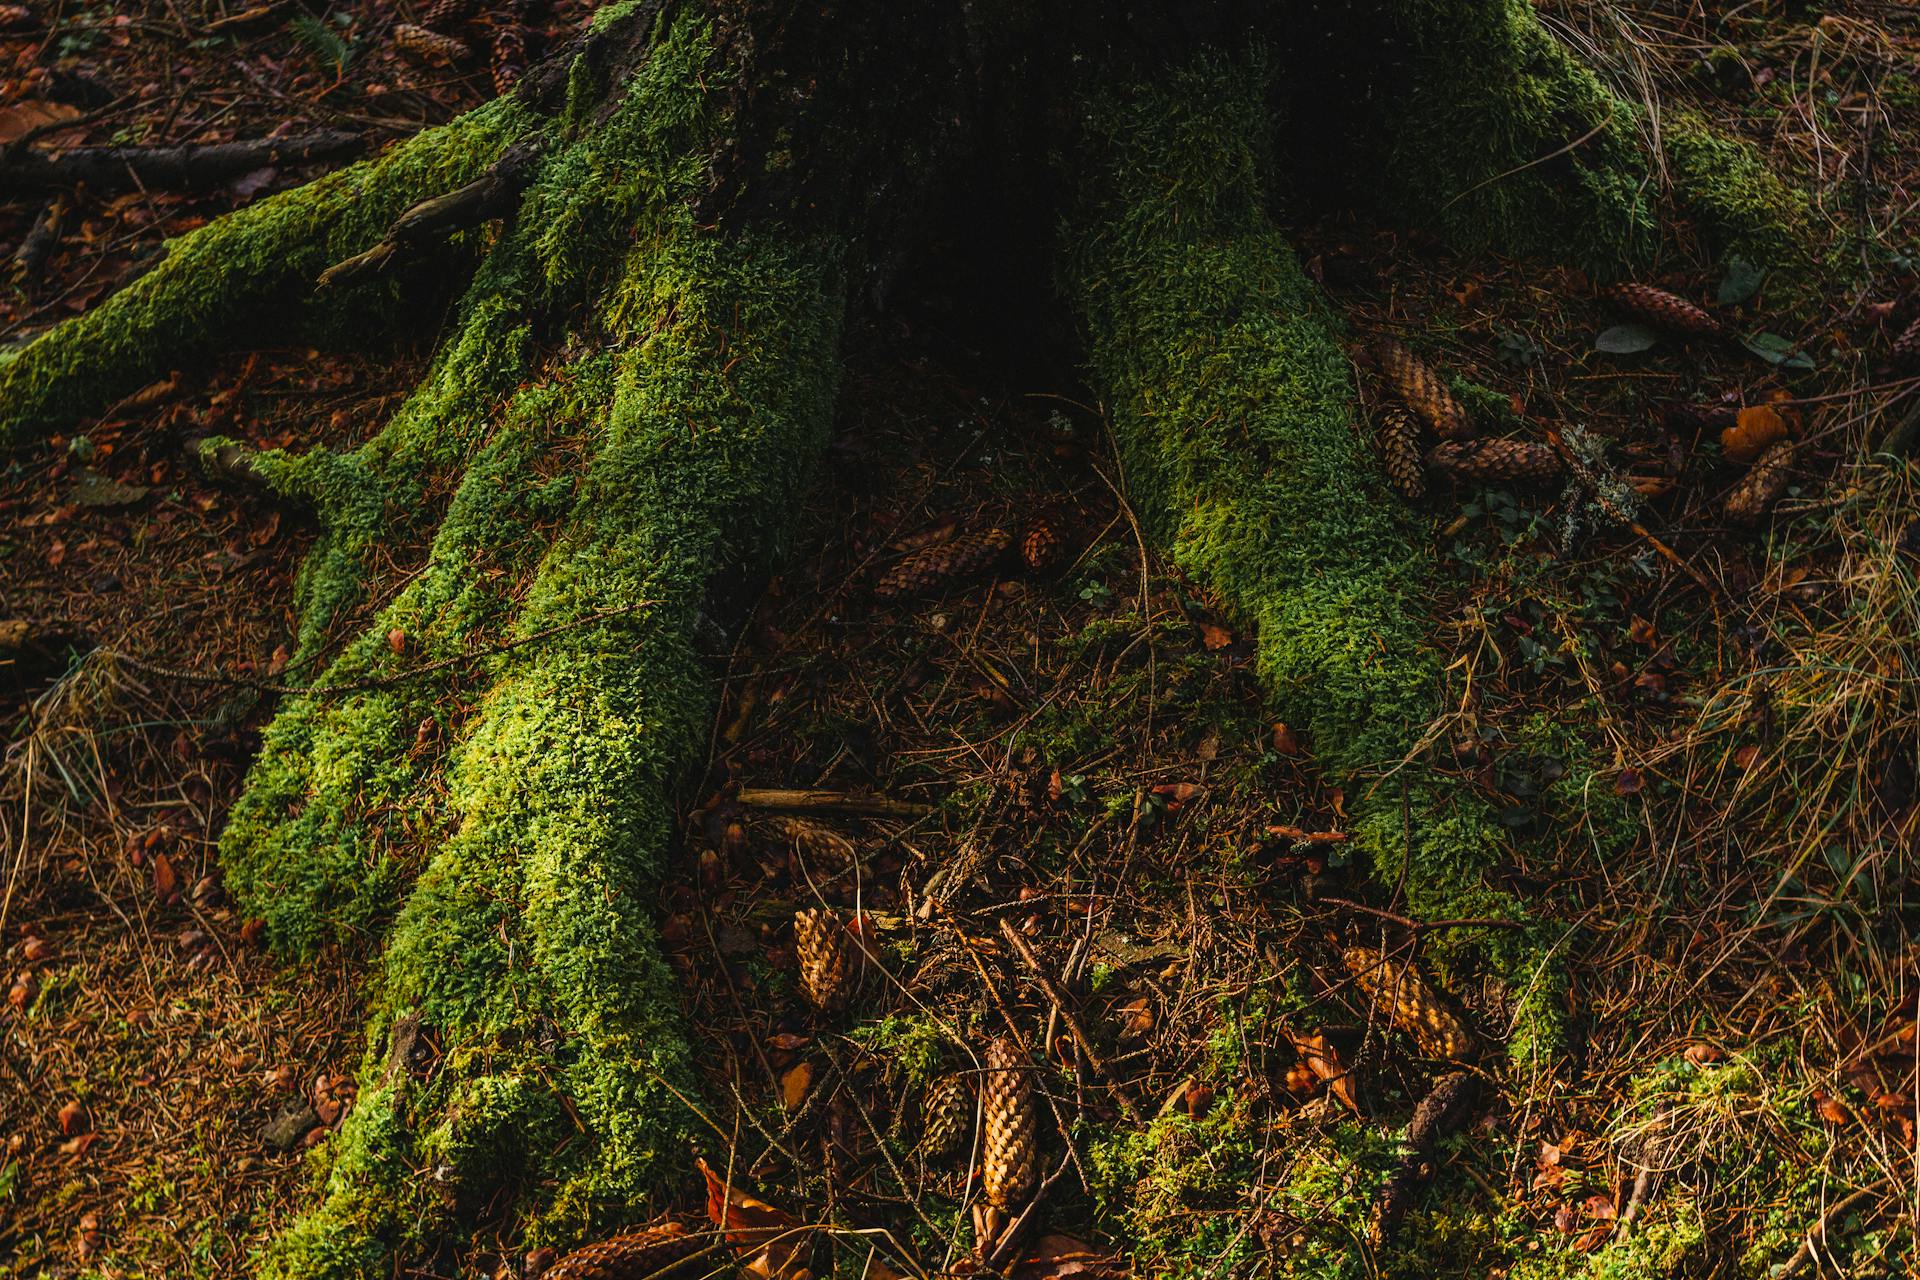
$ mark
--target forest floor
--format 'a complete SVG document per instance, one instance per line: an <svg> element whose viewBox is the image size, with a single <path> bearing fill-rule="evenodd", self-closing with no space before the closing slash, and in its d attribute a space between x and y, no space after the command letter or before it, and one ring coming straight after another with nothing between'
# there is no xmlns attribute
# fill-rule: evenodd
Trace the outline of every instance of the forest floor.
<svg viewBox="0 0 1920 1280"><path fill-rule="evenodd" d="M1916 623L1913 472L1873 451L1911 430L1920 382L1888 370L1888 339L1915 311L1909 201L1920 188L1920 17L1903 5L1754 6L1709 22L1679 2L1545 7L1557 33L1664 110L1684 102L1756 141L1813 195L1815 248L1847 283L1828 298L1677 253L1650 280L1710 306L1750 339L1601 352L1595 338L1618 321L1577 273L1449 251L1387 228L1303 214L1293 234L1356 344L1396 336L1440 366L1479 414L1519 434L1572 423L1594 431L1645 504L1638 532L1587 508L1578 491L1435 486L1416 506L1444 574L1428 609L1454 701L1430 739L1513 833L1502 881L1557 924L1571 980L1573 1051L1548 1070L1501 1069L1474 1129L1442 1150L1434 1194L1403 1228L1434 1274L1488 1274L1490 1240L1565 1275L1617 1246L1624 1218L1690 1245L1697 1274L1894 1275L1915 1255L1915 769L1920 721L1909 656ZM1025 1274L1252 1274L1365 1218L1319 1153L1390 1143L1435 1074L1351 989L1342 945L1419 953L1394 894L1342 857L1348 798L1316 776L1310 746L1263 712L1245 626L1173 575L1140 537L1096 406L1067 378L1015 382L1004 359L968 346L968 319L914 306L850 351L836 437L792 557L724 662L710 757L683 800L684 854L659 903L701 1057L712 1144L767 1202L832 1230L813 1261L855 1275L954 1265L968 1249L969 1158L923 1151L930 1085L973 1076L985 1037L1011 1033L1042 1059L1042 1207L1018 1265ZM289 970L262 953L222 896L212 846L247 765L292 633L292 580L310 536L292 517L210 485L182 460L180 441L215 429L260 445L364 439L411 385L424 350L363 360L280 349L166 382L0 469L0 617L61 623L72 642L38 671L0 672L7 751L0 787L0 939L11 996L0 1023L0 1275L230 1275L299 1208L305 1149L338 1124L364 1047L351 992L367 957L340 952ZM0 34L0 142L69 119L60 140L203 141L308 126L352 127L376 145L487 97L485 57L426 68L391 49L392 7L284 8L207 35L217 6L185 2L23 17ZM271 172L195 195L78 196L46 264L0 302L9 335L85 308L181 230L300 176ZM793 913L822 904L861 922L873 955L846 1012L821 1016L799 998ZM901 601L873 589L902 557L998 528L1019 542L1043 524L1062 550L1042 573L1008 558ZM1759 526L1730 525L1720 504L1742 477L1737 409L1765 406L1798 443L1791 487ZM929 806L906 818L817 813L798 829L743 793L801 788ZM466 1270L527 1274L510 1211L480 1224ZM1455 983L1446 993L1485 1040L1502 1040L1508 1013L1494 993ZM44 206L0 202L0 242L18 243ZM421 562L422 547L392 546L388 594ZM1363 366L1360 430L1385 394ZM538 24L564 31L580 10L556 5ZM228 676L182 682L154 666Z"/></svg>

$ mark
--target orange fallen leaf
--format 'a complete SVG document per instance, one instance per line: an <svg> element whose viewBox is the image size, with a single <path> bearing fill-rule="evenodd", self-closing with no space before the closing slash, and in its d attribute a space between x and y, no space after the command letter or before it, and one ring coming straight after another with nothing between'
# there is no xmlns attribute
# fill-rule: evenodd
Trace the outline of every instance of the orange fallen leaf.
<svg viewBox="0 0 1920 1280"><path fill-rule="evenodd" d="M1327 1040L1324 1033L1317 1031L1309 1035L1288 1032L1289 1037L1295 1050L1306 1065L1333 1093L1340 1101L1356 1114L1360 1114L1360 1107L1350 1068L1342 1060L1337 1051Z"/></svg>
<svg viewBox="0 0 1920 1280"><path fill-rule="evenodd" d="M1213 624L1199 623L1203 646L1209 650L1218 650L1229 646L1234 642L1231 631Z"/></svg>
<svg viewBox="0 0 1920 1280"><path fill-rule="evenodd" d="M1734 425L1724 428L1721 434L1722 449L1728 460L1744 464L1752 461L1769 446L1788 436L1788 422L1775 407L1763 404L1740 409Z"/></svg>
<svg viewBox="0 0 1920 1280"><path fill-rule="evenodd" d="M803 1061L786 1070L780 1077L781 1099L783 1108L793 1112L804 1102L813 1082L814 1068L811 1063Z"/></svg>
<svg viewBox="0 0 1920 1280"><path fill-rule="evenodd" d="M1127 1267L1121 1260L1071 1236L1050 1232L1022 1250L1012 1263L1009 1272L1013 1280L1065 1280L1069 1277L1105 1278L1126 1275Z"/></svg>
<svg viewBox="0 0 1920 1280"><path fill-rule="evenodd" d="M805 1243L805 1233L794 1216L727 1184L702 1158L695 1161L707 1185L707 1215L714 1224L725 1229L725 1238L732 1247L761 1251L742 1269L776 1280L798 1280L805 1271L796 1268L796 1256Z"/></svg>

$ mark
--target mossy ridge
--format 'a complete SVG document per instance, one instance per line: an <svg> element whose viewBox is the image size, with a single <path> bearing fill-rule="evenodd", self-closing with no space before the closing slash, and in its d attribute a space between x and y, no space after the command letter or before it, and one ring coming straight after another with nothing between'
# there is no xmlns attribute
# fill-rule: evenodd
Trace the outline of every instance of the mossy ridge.
<svg viewBox="0 0 1920 1280"><path fill-rule="evenodd" d="M764 562L775 531L796 501L801 477L792 460L818 454L830 419L839 310L834 249L698 233L680 214L631 256L623 294L652 299L641 341L619 356L605 435L559 537L547 551L512 628L521 637L652 600L652 606L567 631L499 659L496 680L447 770L450 837L436 849L397 918L381 968L364 1096L344 1131L324 1202L286 1241L275 1275L349 1274L331 1263L344 1232L359 1238L356 1267L372 1267L422 1205L416 1192L397 1199L381 1172L432 1151L490 1153L449 1173L461 1200L520 1178L559 1185L528 1230L533 1240L575 1234L608 1208L628 1212L680 1166L692 1118L676 1095L692 1075L647 905L669 835L668 787L705 726L710 692L691 642L695 613L716 574ZM403 1011L417 1012L448 1045L448 1068L410 1095L378 1086L385 1028ZM559 1157L526 1137L552 1125L563 1093L595 1140L570 1144Z"/></svg>
<svg viewBox="0 0 1920 1280"><path fill-rule="evenodd" d="M1107 403L1134 506L1182 571L1245 613L1258 626L1257 668L1288 722L1301 727L1330 777L1372 784L1354 802L1353 833L1385 883L1404 883L1409 907L1423 916L1520 915L1521 905L1482 884L1500 844L1485 804L1443 786L1409 754L1438 709L1439 665L1409 604L1426 596L1430 568L1350 423L1352 388L1332 318L1319 306L1287 245L1259 206L1265 139L1258 134L1261 69L1253 64L1204 59L1158 86L1093 104L1085 131L1098 160L1070 255L1073 290L1088 332L1093 376ZM1540 949L1527 934L1468 935L1452 949L1458 959L1490 958L1518 993L1536 992L1514 1046L1527 1059L1553 1050L1560 1032L1550 1012L1554 989L1533 973Z"/></svg>
<svg viewBox="0 0 1920 1280"><path fill-rule="evenodd" d="M14 350L0 354L0 448L18 445L165 374L169 369L280 327L297 331L302 320L321 314L311 283L325 267L370 247L399 213L416 202L472 181L534 124L530 114L514 100L502 99L443 126L423 132L386 153L228 215L171 243L160 263L99 305ZM375 314L404 306L396 282L356 287L351 302ZM344 300L326 300L327 309L345 305Z"/></svg>

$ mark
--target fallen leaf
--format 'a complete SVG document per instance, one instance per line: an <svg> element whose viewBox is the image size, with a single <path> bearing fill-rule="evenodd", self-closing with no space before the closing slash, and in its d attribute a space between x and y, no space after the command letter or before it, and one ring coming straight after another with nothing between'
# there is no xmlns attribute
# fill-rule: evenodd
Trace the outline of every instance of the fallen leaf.
<svg viewBox="0 0 1920 1280"><path fill-rule="evenodd" d="M11 143L37 128L75 119L83 113L70 105L37 99L26 99L0 108L0 145Z"/></svg>
<svg viewBox="0 0 1920 1280"><path fill-rule="evenodd" d="M1285 723L1275 723L1273 727L1273 747L1277 754L1287 757L1297 757L1303 753L1296 735Z"/></svg>
<svg viewBox="0 0 1920 1280"><path fill-rule="evenodd" d="M780 1082L782 1107L789 1111L797 1110L807 1096L813 1080L814 1068L811 1063L803 1061L796 1064L781 1075Z"/></svg>
<svg viewBox="0 0 1920 1280"><path fill-rule="evenodd" d="M1822 1120L1836 1126L1845 1124L1850 1114L1844 1105L1825 1089L1816 1089L1811 1096L1815 1110Z"/></svg>
<svg viewBox="0 0 1920 1280"><path fill-rule="evenodd" d="M1069 1277L1117 1277L1127 1274L1127 1267L1121 1260L1071 1236L1056 1233L1041 1236L1021 1251L1011 1264L1009 1273L1013 1280L1065 1280Z"/></svg>
<svg viewBox="0 0 1920 1280"><path fill-rule="evenodd" d="M1301 1059L1318 1078L1323 1081L1338 1099L1357 1115L1360 1111L1357 1093L1350 1070L1322 1032L1317 1031L1308 1036L1289 1032L1289 1038Z"/></svg>
<svg viewBox="0 0 1920 1280"><path fill-rule="evenodd" d="M388 632L387 639L389 649L396 655L405 654L407 639L405 631L399 627L395 627Z"/></svg>
<svg viewBox="0 0 1920 1280"><path fill-rule="evenodd" d="M65 1136L72 1136L90 1131L91 1125L90 1117L84 1104L76 1100L69 1100L58 1109L57 1119L61 1133Z"/></svg>
<svg viewBox="0 0 1920 1280"><path fill-rule="evenodd" d="M1703 1042L1695 1042L1687 1045L1683 1055L1688 1062L1696 1066L1707 1065L1719 1062L1724 1056L1719 1047Z"/></svg>
<svg viewBox="0 0 1920 1280"><path fill-rule="evenodd" d="M163 852L155 851L152 856L152 879L156 897L164 903L169 901L177 895L179 885L178 876L168 856Z"/></svg>
<svg viewBox="0 0 1920 1280"><path fill-rule="evenodd" d="M707 1216L716 1225L725 1229L727 1242L737 1248L757 1248L762 1251L743 1269L779 1280L798 1280L795 1258L805 1241L805 1232L797 1229L799 1223L792 1215L727 1184L702 1158L695 1161L707 1185Z"/></svg>
<svg viewBox="0 0 1920 1280"><path fill-rule="evenodd" d="M1728 460L1741 464L1750 463L1769 447L1789 435L1787 421L1773 406L1763 404L1741 408L1734 425L1723 429L1721 436L1722 449Z"/></svg>
<svg viewBox="0 0 1920 1280"><path fill-rule="evenodd" d="M1210 650L1218 650L1230 646L1233 642L1233 635L1229 630L1210 623L1200 623L1199 627L1204 647Z"/></svg>

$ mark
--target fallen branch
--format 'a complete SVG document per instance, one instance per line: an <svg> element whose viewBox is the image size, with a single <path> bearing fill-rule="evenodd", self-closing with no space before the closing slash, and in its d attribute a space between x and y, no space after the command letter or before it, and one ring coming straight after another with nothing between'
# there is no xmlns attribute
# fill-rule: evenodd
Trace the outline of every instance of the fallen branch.
<svg viewBox="0 0 1920 1280"><path fill-rule="evenodd" d="M827 790L805 790L745 788L733 798L742 806L800 812L833 812L856 816L887 818L917 818L933 812L933 806L882 797Z"/></svg>
<svg viewBox="0 0 1920 1280"><path fill-rule="evenodd" d="M314 164L346 159L362 150L363 138L343 131L327 130L304 134L221 143L150 147L79 147L51 156L25 150L0 157L0 186L16 189L54 189L84 185L95 192L119 192L149 188L189 190L215 186L264 167Z"/></svg>
<svg viewBox="0 0 1920 1280"><path fill-rule="evenodd" d="M1107 1082L1128 1119L1137 1122L1141 1118L1137 1106L1121 1080L1094 1047L1092 1041L1072 1011L1064 996L1025 939L1009 919L1002 917L999 922L1000 931L1013 951L1034 977L1074 1037L1079 1050L1100 1076Z"/></svg>
<svg viewBox="0 0 1920 1280"><path fill-rule="evenodd" d="M396 218L382 240L362 253L327 268L317 279L316 286L323 289L346 285L382 271L398 255L463 229L509 215L517 205L521 193L533 176L537 149L517 146L504 153L487 172L473 182L411 206Z"/></svg>

